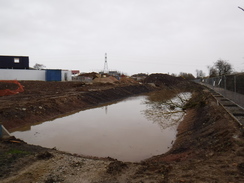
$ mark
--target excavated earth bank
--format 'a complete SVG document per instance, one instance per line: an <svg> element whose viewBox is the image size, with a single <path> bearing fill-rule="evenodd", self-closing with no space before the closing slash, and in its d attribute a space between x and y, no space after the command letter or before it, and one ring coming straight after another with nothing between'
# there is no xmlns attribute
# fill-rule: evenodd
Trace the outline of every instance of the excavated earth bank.
<svg viewBox="0 0 244 183"><path fill-rule="evenodd" d="M12 131L29 123L36 123L44 121L81 110L93 107L124 98L133 95L155 91L162 92L160 96L182 91L190 91L194 94L192 98L185 107L186 115L184 119L179 125L177 139L170 150L165 154L151 158L140 163L121 162L111 158L107 158L87 157L61 152L55 149L49 149L38 146L29 145L22 141L13 137L0 140L0 182L65 182L69 183L78 182L173 182L244 182L244 135L241 127L219 106L211 95L208 90L196 84L178 80L172 85L164 82L165 75L154 75L147 79L150 83L157 78L156 87L146 84L105 84L87 85L77 82L35 82L25 81L21 82L25 91L16 95L0 97L0 119L6 128ZM170 76L166 79L172 79Z"/></svg>
<svg viewBox="0 0 244 183"><path fill-rule="evenodd" d="M12 131L29 123L36 123L45 121L82 110L118 100L122 99L129 96L154 91L156 88L149 85L135 84L129 84L125 85L121 84L100 84L102 83L85 85L80 82L58 82L24 81L20 82L24 87L25 92L15 95L0 97L0 119L5 127L10 131Z"/></svg>

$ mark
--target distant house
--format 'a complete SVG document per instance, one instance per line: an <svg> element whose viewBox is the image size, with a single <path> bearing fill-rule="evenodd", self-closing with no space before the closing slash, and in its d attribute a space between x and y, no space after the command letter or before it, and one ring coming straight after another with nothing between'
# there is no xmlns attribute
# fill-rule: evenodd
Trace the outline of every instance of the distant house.
<svg viewBox="0 0 244 183"><path fill-rule="evenodd" d="M72 74L72 75L76 75L80 74L80 71L78 70L71 70Z"/></svg>
<svg viewBox="0 0 244 183"><path fill-rule="evenodd" d="M29 57L27 56L1 56L0 54L0 80L30 80L51 81L71 81L72 79L71 75L71 71L66 70L54 69L38 70L30 69L29 66Z"/></svg>
<svg viewBox="0 0 244 183"><path fill-rule="evenodd" d="M0 56L0 69L29 69L29 57L27 56Z"/></svg>

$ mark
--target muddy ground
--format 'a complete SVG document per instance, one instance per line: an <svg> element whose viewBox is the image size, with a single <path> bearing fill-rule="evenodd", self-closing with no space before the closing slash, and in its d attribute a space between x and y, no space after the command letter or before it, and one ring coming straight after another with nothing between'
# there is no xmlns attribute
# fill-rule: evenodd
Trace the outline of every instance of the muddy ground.
<svg viewBox="0 0 244 183"><path fill-rule="evenodd" d="M0 142L0 182L43 182L47 183L56 182L95 182L166 182L225 182L227 183L244 182L244 134L237 122L232 119L216 102L207 89L193 83L186 82L181 79L176 79L162 75L151 75L146 82L151 83L155 81L155 86L146 84L126 83L102 84L85 85L79 82L48 82L24 81L20 82L24 87L24 92L15 95L0 97L0 120L9 131L24 127L28 123L35 124L58 117L58 116L101 105L130 96L157 90L158 95L152 96L152 100L156 100L163 95L168 97L173 93L187 90L193 92L193 97L185 107L186 115L184 119L179 125L177 138L171 149L166 153L159 156L153 157L140 163L121 162L111 158L84 157L59 151L55 149L49 149L37 146L29 145L22 141L14 138L2 139Z"/></svg>

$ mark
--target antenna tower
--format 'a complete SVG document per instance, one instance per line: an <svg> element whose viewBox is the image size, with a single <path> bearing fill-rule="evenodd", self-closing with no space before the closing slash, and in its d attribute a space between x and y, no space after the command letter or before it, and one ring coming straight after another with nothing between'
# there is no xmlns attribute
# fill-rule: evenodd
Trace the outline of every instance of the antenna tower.
<svg viewBox="0 0 244 183"><path fill-rule="evenodd" d="M104 69L104 73L108 73L108 68L107 57L107 53L105 53L105 58Z"/></svg>

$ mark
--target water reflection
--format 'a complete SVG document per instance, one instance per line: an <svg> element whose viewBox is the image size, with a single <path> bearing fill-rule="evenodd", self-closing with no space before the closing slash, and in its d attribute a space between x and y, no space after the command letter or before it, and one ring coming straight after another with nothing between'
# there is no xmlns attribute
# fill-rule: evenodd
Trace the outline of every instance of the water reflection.
<svg viewBox="0 0 244 183"><path fill-rule="evenodd" d="M148 107L144 110L142 112L146 118L154 123L158 123L161 128L164 129L172 127L175 127L183 118L186 112L182 109L186 103L191 97L191 93L187 92L185 93L181 93L179 94L175 97L166 101L167 102L157 101L158 102L153 101L148 98L145 102L146 106Z"/></svg>
<svg viewBox="0 0 244 183"><path fill-rule="evenodd" d="M52 121L48 121L38 125L30 126L30 130L24 131L16 131L11 134L31 144L39 145L51 148L55 147L60 150L79 154L102 157L111 157L119 160L136 162L157 155L164 153L172 146L171 142L176 138L176 126L174 129L172 119L176 122L176 113L178 116L179 104L174 99L170 100L165 106L158 103L154 103L148 100L146 96L139 96L137 97L132 97L117 103L106 106L83 111L64 117L56 119ZM174 111L172 108L171 104L175 104ZM160 129L158 124L160 124Z"/></svg>

